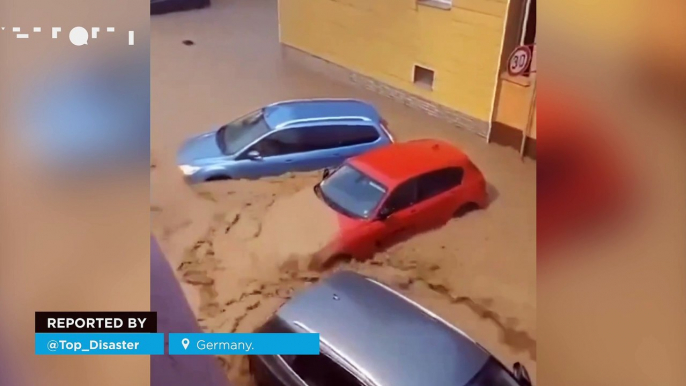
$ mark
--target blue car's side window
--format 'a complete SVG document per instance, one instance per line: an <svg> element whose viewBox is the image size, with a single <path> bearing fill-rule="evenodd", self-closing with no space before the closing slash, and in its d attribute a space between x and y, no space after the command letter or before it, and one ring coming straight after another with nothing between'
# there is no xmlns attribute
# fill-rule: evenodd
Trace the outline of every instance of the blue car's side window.
<svg viewBox="0 0 686 386"><path fill-rule="evenodd" d="M378 140L380 136L378 130L374 126L368 125L340 125L338 126L332 126L332 131L336 133L337 147L342 147L353 146L372 143Z"/></svg>
<svg viewBox="0 0 686 386"><path fill-rule="evenodd" d="M280 130L265 137L246 150L243 155L255 149L262 157L266 157L299 153L353 146L375 142L379 139L380 135L377 129L370 125L325 125L327 126L303 127Z"/></svg>
<svg viewBox="0 0 686 386"><path fill-rule="evenodd" d="M317 126L305 129L306 134L302 136L302 146L309 151L313 151L329 149L337 147L338 140L335 132L332 131L333 127L331 126Z"/></svg>
<svg viewBox="0 0 686 386"><path fill-rule="evenodd" d="M267 136L262 139L249 148L245 153L255 150L259 152L262 157L266 157L291 154L301 152L305 150L301 143L302 129L295 128L278 131Z"/></svg>

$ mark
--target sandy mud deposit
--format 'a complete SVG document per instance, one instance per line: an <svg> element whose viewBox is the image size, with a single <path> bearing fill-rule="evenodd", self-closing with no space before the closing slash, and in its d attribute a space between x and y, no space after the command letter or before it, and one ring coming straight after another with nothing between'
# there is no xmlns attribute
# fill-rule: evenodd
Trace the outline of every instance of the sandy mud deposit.
<svg viewBox="0 0 686 386"><path fill-rule="evenodd" d="M328 246L336 238L339 231L337 214L316 197L312 189L306 187L289 196L279 197L265 213L261 225L262 232L259 237L255 237L248 241L248 247L251 255L255 256L268 267L278 266L283 271L303 271L318 265L314 258Z"/></svg>
<svg viewBox="0 0 686 386"><path fill-rule="evenodd" d="M466 151L500 193L489 208L452 221L441 229L410 239L367 261L346 263L339 267L359 271L386 282L465 331L508 365L521 360L535 376L536 302L536 164L520 160L516 152L485 143L482 139L395 101L308 70L283 58L278 36L277 1L228 1L208 11L173 14L151 20L151 153L151 225L163 251L173 266L202 327L207 331L248 332L258 326L297 290L311 284L330 272L314 273L289 262L289 258L317 249L330 230L318 216L317 203L306 198L321 175L317 173L255 181L235 181L211 183L192 188L184 184L175 163L177 150L186 139L255 109L280 100L320 97L357 98L373 102L390 122L395 138L401 141L420 138L436 138L450 141ZM250 385L243 357L223 357L228 374L237 386ZM188 47L181 42L191 38L196 44Z"/></svg>
<svg viewBox="0 0 686 386"><path fill-rule="evenodd" d="M297 291L332 273L307 270L309 256L326 245L337 229L336 218L313 194L312 187L320 179L321 173L307 173L253 181L216 182L190 187L179 181L158 182L174 193L156 195L154 187L151 211L153 228L167 257L175 267L202 328L209 332L250 332L261 324ZM349 269L372 276L398 289L469 333L506 362L522 361L535 373L535 307L517 288L489 281L488 275L471 269L484 269L466 259L459 249L489 241L471 230L484 220L484 213L477 212L450 223L444 228L414 238L364 262L346 262L335 269ZM251 385L246 357L225 356L219 358L231 379L238 385Z"/></svg>

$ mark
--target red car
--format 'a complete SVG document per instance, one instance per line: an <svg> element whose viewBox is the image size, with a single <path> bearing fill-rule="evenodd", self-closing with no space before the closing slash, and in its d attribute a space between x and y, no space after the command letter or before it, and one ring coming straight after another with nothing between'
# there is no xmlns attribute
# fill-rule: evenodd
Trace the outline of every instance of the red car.
<svg viewBox="0 0 686 386"><path fill-rule="evenodd" d="M317 196L336 215L338 227L330 242L316 254L312 268L319 269L339 260L362 259L370 257L377 251L424 231L444 225L453 217L458 217L472 210L487 207L488 199L484 176L465 154L453 145L442 141L425 139L389 145L352 158L330 173L325 171L324 179L313 188Z"/></svg>

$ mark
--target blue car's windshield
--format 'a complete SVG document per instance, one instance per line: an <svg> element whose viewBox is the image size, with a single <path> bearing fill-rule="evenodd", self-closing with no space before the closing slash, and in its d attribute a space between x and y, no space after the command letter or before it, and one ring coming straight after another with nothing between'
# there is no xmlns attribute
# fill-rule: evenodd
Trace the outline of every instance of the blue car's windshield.
<svg viewBox="0 0 686 386"><path fill-rule="evenodd" d="M320 184L320 191L323 200L334 209L342 212L353 217L368 219L373 215L374 211L386 193L387 188L373 180L356 169L348 165L344 165Z"/></svg>
<svg viewBox="0 0 686 386"><path fill-rule="evenodd" d="M498 361L493 358L490 358L477 374L466 386L524 386L519 384L510 372L505 369Z"/></svg>
<svg viewBox="0 0 686 386"><path fill-rule="evenodd" d="M240 151L248 145L270 131L271 130L264 117L263 110L258 110L236 120L220 128L217 133L217 144L223 153L229 155L234 154Z"/></svg>

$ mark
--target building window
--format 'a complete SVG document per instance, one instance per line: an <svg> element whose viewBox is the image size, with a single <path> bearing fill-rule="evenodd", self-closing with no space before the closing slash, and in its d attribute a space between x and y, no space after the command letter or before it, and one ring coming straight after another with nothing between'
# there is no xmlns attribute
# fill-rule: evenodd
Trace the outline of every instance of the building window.
<svg viewBox="0 0 686 386"><path fill-rule="evenodd" d="M422 5L429 6L442 9L449 10L452 8L452 0L417 0L417 5Z"/></svg>
<svg viewBox="0 0 686 386"><path fill-rule="evenodd" d="M521 45L527 45L531 46L533 52L535 52L536 34L536 12L537 14L536 0L528 0L526 6L522 26L520 42ZM533 70L535 70L535 63L536 55L534 54L531 62L525 71L524 76L528 77Z"/></svg>
<svg viewBox="0 0 686 386"><path fill-rule="evenodd" d="M418 86L429 90L433 90L434 76L434 71L427 68L421 66L415 65L414 68L413 79L413 83Z"/></svg>
<svg viewBox="0 0 686 386"><path fill-rule="evenodd" d="M520 44L524 45L531 45L535 44L536 38L536 0L529 0L525 9L525 13L523 18L521 38Z"/></svg>

